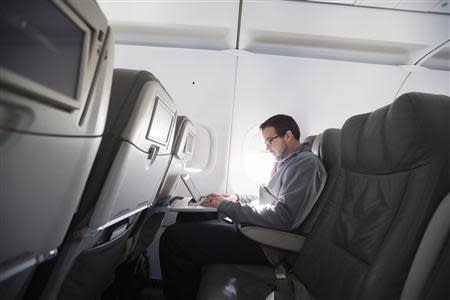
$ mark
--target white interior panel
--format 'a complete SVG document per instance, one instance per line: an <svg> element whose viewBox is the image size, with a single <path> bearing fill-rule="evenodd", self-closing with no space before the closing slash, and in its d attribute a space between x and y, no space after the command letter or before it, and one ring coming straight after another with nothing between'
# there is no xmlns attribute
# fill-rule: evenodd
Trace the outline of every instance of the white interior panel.
<svg viewBox="0 0 450 300"><path fill-rule="evenodd" d="M261 182L270 172L272 164L265 159L263 140L259 138L258 127L262 122L272 115L280 113L291 115L298 121L302 132L302 138L312 134L317 134L330 127L341 127L346 119L352 115L369 112L391 102L408 72L402 68L390 66L287 57L263 55L250 55L239 57L234 118L232 137L229 178L229 190L235 192L254 193ZM255 172L249 168L257 168L259 175L255 177ZM254 161L256 156L260 157L260 161Z"/></svg>
<svg viewBox="0 0 450 300"><path fill-rule="evenodd" d="M413 91L419 91L427 93L442 94L450 96L450 73L446 71L432 70L426 68L416 67L412 72L400 90L399 95L405 93Z"/></svg>
<svg viewBox="0 0 450 300"><path fill-rule="evenodd" d="M354 5L361 6L378 7L383 8L394 8L399 4L400 0L357 0L354 4Z"/></svg>
<svg viewBox="0 0 450 300"><path fill-rule="evenodd" d="M399 3L396 8L401 9L418 11L422 11L426 12L430 10L439 3L439 0L418 0L414 1L410 0L404 0Z"/></svg>
<svg viewBox="0 0 450 300"><path fill-rule="evenodd" d="M281 1L244 1L242 11L242 18L240 42L240 49L260 53L306 57L334 59L395 65L404 64L413 64L424 55L448 39L449 35L449 16L414 12L343 5L336 5L313 2Z"/></svg>
<svg viewBox="0 0 450 300"><path fill-rule="evenodd" d="M420 62L420 65L429 69L437 70L450 71L450 42L447 42L447 43L438 49L437 49L428 56L424 58L424 60Z"/></svg>
<svg viewBox="0 0 450 300"><path fill-rule="evenodd" d="M430 12L444 13L449 14L450 12L450 1L448 0L443 0L441 1L431 9L430 8Z"/></svg>
<svg viewBox="0 0 450 300"><path fill-rule="evenodd" d="M202 194L217 190L225 190L229 143L230 137L232 110L234 91L234 85L236 57L226 53L216 51L162 48L157 48L141 46L116 45L116 68L126 68L147 70L153 73L161 82L173 99L180 115L185 115L202 128L206 128L211 138L212 149L205 169L202 173L192 174L192 178ZM196 148L201 147L196 140Z"/></svg>
<svg viewBox="0 0 450 300"><path fill-rule="evenodd" d="M321 2L334 4L338 4L353 5L356 0L310 0L308 1L315 2Z"/></svg>
<svg viewBox="0 0 450 300"><path fill-rule="evenodd" d="M227 49L234 48L236 42L239 5L239 0L218 1L220 0L200 1L141 1L102 0L98 1L113 28L116 42L127 44L142 44L149 45L211 49Z"/></svg>

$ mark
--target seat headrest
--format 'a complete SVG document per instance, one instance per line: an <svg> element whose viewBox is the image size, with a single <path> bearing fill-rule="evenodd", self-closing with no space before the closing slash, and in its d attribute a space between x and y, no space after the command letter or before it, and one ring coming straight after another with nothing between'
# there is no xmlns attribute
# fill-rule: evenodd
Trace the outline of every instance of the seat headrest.
<svg viewBox="0 0 450 300"><path fill-rule="evenodd" d="M323 163L328 171L340 165L340 148L341 130L334 128L330 128L325 130L322 134L318 135L313 146L318 148L319 157L321 158Z"/></svg>
<svg viewBox="0 0 450 300"><path fill-rule="evenodd" d="M450 117L450 101L448 96L417 93L408 93L399 97L390 105L381 108L371 113L354 116L345 123L342 130L342 166L352 171L371 174L383 174L412 169L421 165L433 155L438 155L448 162Z"/></svg>
<svg viewBox="0 0 450 300"><path fill-rule="evenodd" d="M178 115L177 118L176 123L176 127L175 132L176 130L176 136L178 137L183 129L184 129L184 126L188 123L192 123L188 117L183 115Z"/></svg>
<svg viewBox="0 0 450 300"><path fill-rule="evenodd" d="M305 138L302 144L308 146L314 154L320 157L320 146L322 139L322 134L318 134L320 135L312 135Z"/></svg>
<svg viewBox="0 0 450 300"><path fill-rule="evenodd" d="M321 195L315 204L313 208L303 223L295 232L296 232L302 235L309 235L325 204L328 197L328 192L336 179L340 164L340 141L341 131L340 129L330 128L315 137L312 148L315 148L317 152L315 154L320 157L327 171L328 175L327 182Z"/></svg>
<svg viewBox="0 0 450 300"><path fill-rule="evenodd" d="M174 146L172 149L172 154L176 155L178 153L179 149L181 143L183 138L183 134L186 129L186 127L190 125L193 126L192 122L190 120L187 116L179 115L178 117L177 115L175 134Z"/></svg>
<svg viewBox="0 0 450 300"><path fill-rule="evenodd" d="M313 141L311 145L311 151L315 154L321 158L323 157L322 149L323 133L317 135Z"/></svg>
<svg viewBox="0 0 450 300"><path fill-rule="evenodd" d="M116 124L119 115L125 115L124 120L127 121L134 107L136 101L145 83L149 81L154 81L159 82L159 80L151 73L147 71L123 69L114 69L113 79L110 102L110 106L106 123L106 131ZM121 130L125 124L119 128ZM125 108L127 112L123 112ZM126 105L127 101L129 105ZM121 132L117 132L118 135Z"/></svg>
<svg viewBox="0 0 450 300"><path fill-rule="evenodd" d="M303 144L305 144L312 145L312 144L314 141L316 137L316 135L313 135L306 137L303 142Z"/></svg>

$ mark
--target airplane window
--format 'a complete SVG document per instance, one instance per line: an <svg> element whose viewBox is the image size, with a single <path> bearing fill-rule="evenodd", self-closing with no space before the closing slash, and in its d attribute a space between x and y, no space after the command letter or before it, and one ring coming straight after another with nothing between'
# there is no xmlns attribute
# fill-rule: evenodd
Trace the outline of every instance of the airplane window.
<svg viewBox="0 0 450 300"><path fill-rule="evenodd" d="M266 151L265 145L262 139L260 131L259 126L255 126L246 134L245 139L243 146L242 152L243 156L243 164L246 175L254 181L259 184L266 183L270 178L270 174L274 164L274 158L270 153Z"/></svg>

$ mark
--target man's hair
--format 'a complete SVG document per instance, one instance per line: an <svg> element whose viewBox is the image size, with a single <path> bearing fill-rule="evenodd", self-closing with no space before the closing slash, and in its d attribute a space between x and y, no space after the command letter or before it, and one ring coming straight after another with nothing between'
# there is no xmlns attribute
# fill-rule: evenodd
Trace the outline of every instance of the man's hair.
<svg viewBox="0 0 450 300"><path fill-rule="evenodd" d="M261 124L260 127L261 130L267 127L274 127L278 135L283 135L289 130L291 131L295 139L299 140L300 138L300 130L298 125L294 119L290 116L282 114L278 114L271 117Z"/></svg>

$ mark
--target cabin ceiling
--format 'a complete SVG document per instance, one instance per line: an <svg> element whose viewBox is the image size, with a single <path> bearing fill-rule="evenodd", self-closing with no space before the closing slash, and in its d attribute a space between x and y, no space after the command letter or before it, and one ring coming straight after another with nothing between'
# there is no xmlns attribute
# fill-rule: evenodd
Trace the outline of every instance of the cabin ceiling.
<svg viewBox="0 0 450 300"><path fill-rule="evenodd" d="M389 9L396 10L403 10L423 12L436 13L450 14L449 5L450 7L449 0L308 0L314 2L318 2L327 3L348 5L366 7L372 7Z"/></svg>
<svg viewBox="0 0 450 300"><path fill-rule="evenodd" d="M108 18L114 31L116 43L121 44L146 45L150 46L233 51L240 54L255 53L338 60L393 65L417 65L440 70L450 70L449 46L450 34L450 19L449 0L332 0L316 1L250 0L148 1L99 0L98 3Z"/></svg>

